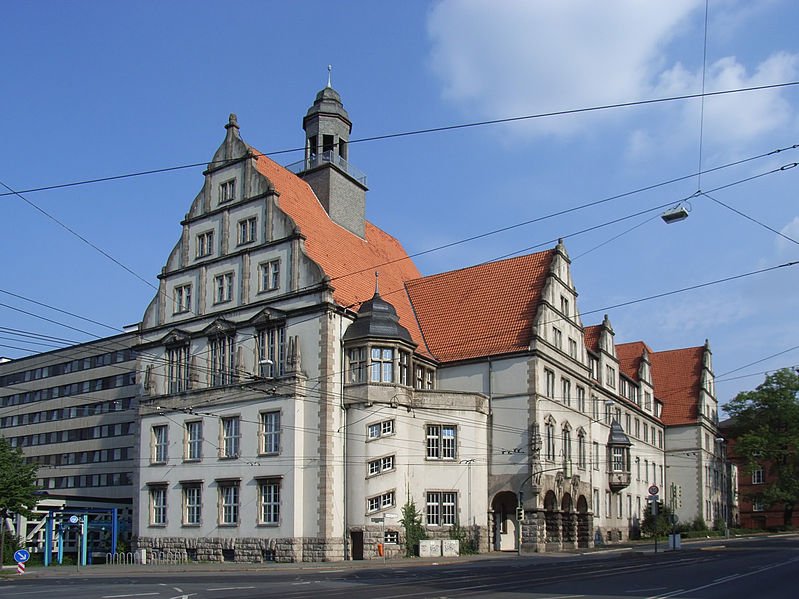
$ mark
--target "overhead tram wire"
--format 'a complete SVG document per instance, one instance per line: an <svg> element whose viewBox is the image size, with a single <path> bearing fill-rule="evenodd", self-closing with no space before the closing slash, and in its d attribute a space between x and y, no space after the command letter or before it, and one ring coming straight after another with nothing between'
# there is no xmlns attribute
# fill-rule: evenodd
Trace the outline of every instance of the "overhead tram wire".
<svg viewBox="0 0 799 599"><path fill-rule="evenodd" d="M779 83L707 92L608 104L538 113L527 115L471 122L376 135L350 140L348 144L364 143L478 127L560 116L593 112L693 99L783 88L799 85L799 81L788 81ZM14 191L9 188L8 192L0 193L0 197L25 193L39 192L150 175L228 162L229 160L205 161L121 174L37 187ZM268 157L304 151L305 146L267 152L259 154Z"/></svg>
<svg viewBox="0 0 799 599"><path fill-rule="evenodd" d="M704 196L721 206L758 225L792 243L799 245L799 241L796 240L780 231L773 228L766 224L743 212L719 200L705 192L700 192L700 195Z"/></svg>

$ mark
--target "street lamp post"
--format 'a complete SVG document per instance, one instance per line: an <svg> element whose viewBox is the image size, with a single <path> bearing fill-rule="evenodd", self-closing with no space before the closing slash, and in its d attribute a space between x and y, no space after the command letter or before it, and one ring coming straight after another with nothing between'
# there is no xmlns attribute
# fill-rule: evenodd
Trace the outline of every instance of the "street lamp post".
<svg viewBox="0 0 799 599"><path fill-rule="evenodd" d="M721 465L721 491L723 508L724 512L723 516L725 537L729 537L729 526L731 507L730 503L731 490L730 486L731 477L728 476L726 454L724 445L726 440L722 437L716 437L716 441L719 449L719 458Z"/></svg>

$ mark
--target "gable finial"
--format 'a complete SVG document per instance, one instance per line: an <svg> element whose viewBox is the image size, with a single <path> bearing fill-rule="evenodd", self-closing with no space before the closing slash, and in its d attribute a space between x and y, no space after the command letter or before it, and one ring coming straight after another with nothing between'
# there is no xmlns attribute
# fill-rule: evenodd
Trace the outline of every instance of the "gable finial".
<svg viewBox="0 0 799 599"><path fill-rule="evenodd" d="M379 271L375 271L375 291L374 295L379 297Z"/></svg>
<svg viewBox="0 0 799 599"><path fill-rule="evenodd" d="M328 66L328 75L327 88L332 88L332 66L330 63Z"/></svg>

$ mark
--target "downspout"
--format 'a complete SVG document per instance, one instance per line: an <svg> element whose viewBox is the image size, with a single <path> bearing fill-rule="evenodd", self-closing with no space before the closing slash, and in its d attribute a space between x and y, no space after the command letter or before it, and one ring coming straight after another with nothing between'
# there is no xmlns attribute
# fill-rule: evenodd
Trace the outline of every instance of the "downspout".
<svg viewBox="0 0 799 599"><path fill-rule="evenodd" d="M343 337L343 315L340 315L339 321L340 369L340 406L343 412L343 420L342 424L343 438L343 479L344 483L343 510L343 557L345 561L349 561L348 526L348 504L347 499L348 495L347 460L347 411L344 400L344 384L345 378L344 363L345 359Z"/></svg>

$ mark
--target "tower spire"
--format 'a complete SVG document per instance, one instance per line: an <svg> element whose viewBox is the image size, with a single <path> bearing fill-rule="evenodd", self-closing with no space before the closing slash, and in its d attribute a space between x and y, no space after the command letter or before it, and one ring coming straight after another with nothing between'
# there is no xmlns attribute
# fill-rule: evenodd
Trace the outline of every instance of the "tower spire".
<svg viewBox="0 0 799 599"><path fill-rule="evenodd" d="M330 63L328 66L328 75L327 88L332 88L332 66Z"/></svg>

